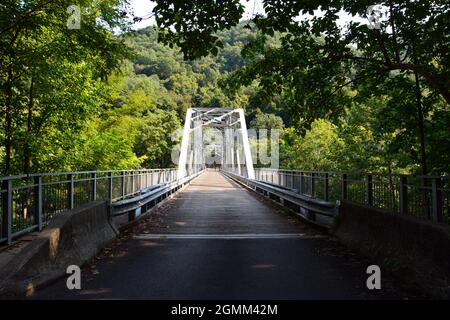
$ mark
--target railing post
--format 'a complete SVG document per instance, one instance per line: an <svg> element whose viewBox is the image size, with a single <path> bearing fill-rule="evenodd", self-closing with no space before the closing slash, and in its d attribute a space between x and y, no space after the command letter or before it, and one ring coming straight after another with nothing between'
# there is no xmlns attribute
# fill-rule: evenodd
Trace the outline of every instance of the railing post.
<svg viewBox="0 0 450 320"><path fill-rule="evenodd" d="M291 189L294 189L294 171L291 171Z"/></svg>
<svg viewBox="0 0 450 320"><path fill-rule="evenodd" d="M10 244L12 243L12 218L13 202L12 195L13 197L12 188L12 180L7 180L3 182L2 188L6 191L2 195L3 199L2 200L3 207L2 228L2 236L6 235L7 243Z"/></svg>
<svg viewBox="0 0 450 320"><path fill-rule="evenodd" d="M43 219L42 198L42 176L35 176L34 179L34 185L35 183L34 192L34 218L39 230L40 232L43 228Z"/></svg>
<svg viewBox="0 0 450 320"><path fill-rule="evenodd" d="M400 196L400 202L399 209L401 214L407 214L408 212L408 204L407 185L407 176L401 176L400 179L400 188L399 192Z"/></svg>
<svg viewBox="0 0 450 320"><path fill-rule="evenodd" d="M68 174L67 178L68 182L68 209L70 209L70 210L74 208L74 181L73 174Z"/></svg>
<svg viewBox="0 0 450 320"><path fill-rule="evenodd" d="M311 180L310 178L311 184L311 197L315 198L315 173L313 172L311 172Z"/></svg>
<svg viewBox="0 0 450 320"><path fill-rule="evenodd" d="M433 178L432 181L432 218L434 222L443 222L442 201L442 191L440 190L441 186L440 179L438 178Z"/></svg>
<svg viewBox="0 0 450 320"><path fill-rule="evenodd" d="M372 174L367 174L366 177L366 204L371 205L373 205L373 178Z"/></svg>
<svg viewBox="0 0 450 320"><path fill-rule="evenodd" d="M110 218L111 219L113 215L113 209L112 205L113 199L113 172L111 171L109 172L108 173L108 195L108 206L107 211L108 209L108 214Z"/></svg>
<svg viewBox="0 0 450 320"><path fill-rule="evenodd" d="M325 173L324 182L324 195L325 201L329 201L329 173Z"/></svg>
<svg viewBox="0 0 450 320"><path fill-rule="evenodd" d="M92 185L92 189L91 200L94 201L96 200L97 190L97 173L93 172L95 173L91 173Z"/></svg>
<svg viewBox="0 0 450 320"><path fill-rule="evenodd" d="M113 196L113 174L110 170L110 172L108 172L108 200L110 206L112 204Z"/></svg>
<svg viewBox="0 0 450 320"><path fill-rule="evenodd" d="M304 172L300 172L300 181L299 190L299 194L303 194L304 192Z"/></svg>
<svg viewBox="0 0 450 320"><path fill-rule="evenodd" d="M345 173L343 174L342 175L342 198L343 200L347 200L348 198L348 187L347 174Z"/></svg>
<svg viewBox="0 0 450 320"><path fill-rule="evenodd" d="M145 171L145 186L147 189L148 185L148 171Z"/></svg>
<svg viewBox="0 0 450 320"><path fill-rule="evenodd" d="M121 198L123 199L125 196L125 191L126 193L125 186L125 171L122 171L121 174Z"/></svg>
<svg viewBox="0 0 450 320"><path fill-rule="evenodd" d="M131 193L134 193L135 191L135 172L133 169L131 176Z"/></svg>

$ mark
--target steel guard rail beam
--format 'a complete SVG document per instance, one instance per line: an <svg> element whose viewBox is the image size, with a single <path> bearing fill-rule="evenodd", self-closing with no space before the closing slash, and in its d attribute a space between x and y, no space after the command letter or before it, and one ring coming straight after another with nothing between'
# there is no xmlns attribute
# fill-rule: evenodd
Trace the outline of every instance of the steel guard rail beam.
<svg viewBox="0 0 450 320"><path fill-rule="evenodd" d="M140 195L127 199L115 202L111 204L111 212L112 216L119 216L124 214L136 212L140 208L144 208L144 214L149 208L148 204L151 203L151 207L155 205L160 202L172 193L178 190L193 179L205 171L203 170L198 172L191 175L175 181L170 183L162 184L145 189L140 191Z"/></svg>
<svg viewBox="0 0 450 320"><path fill-rule="evenodd" d="M331 227L334 220L338 215L339 205L299 194L287 188L278 187L273 185L251 179L246 178L227 171L222 171L226 176L252 190L261 194L282 205L294 210L296 214L309 221L327 228ZM317 219L316 215L325 217L328 219Z"/></svg>

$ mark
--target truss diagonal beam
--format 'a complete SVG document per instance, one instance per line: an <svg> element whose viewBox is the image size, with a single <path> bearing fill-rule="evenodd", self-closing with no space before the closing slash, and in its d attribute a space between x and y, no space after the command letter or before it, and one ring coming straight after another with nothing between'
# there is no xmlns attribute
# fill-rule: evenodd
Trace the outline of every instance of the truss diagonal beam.
<svg viewBox="0 0 450 320"><path fill-rule="evenodd" d="M193 174L192 170L197 171L205 166L206 157L203 152L204 146L203 135L196 134L200 130L206 127L214 127L221 136L222 151L220 157L220 162L225 170L230 169L239 173L246 173L247 178L254 179L255 175L253 166L252 157L245 118L243 109L203 108L198 109L187 109L181 146L177 173L179 180L189 174ZM235 145L234 140L237 134L242 144ZM236 125L239 125L239 130L234 131ZM201 137L199 142L197 137ZM191 138L191 135L195 136Z"/></svg>

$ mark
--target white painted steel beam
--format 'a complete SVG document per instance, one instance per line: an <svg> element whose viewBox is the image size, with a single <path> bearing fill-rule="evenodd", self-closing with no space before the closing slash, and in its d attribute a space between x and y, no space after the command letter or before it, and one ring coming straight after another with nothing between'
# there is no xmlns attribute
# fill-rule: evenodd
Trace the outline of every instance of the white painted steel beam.
<svg viewBox="0 0 450 320"><path fill-rule="evenodd" d="M189 108L186 112L186 116L183 133L182 141L180 151L179 161L178 166L177 179L180 179L186 176L186 167L188 156L189 140L191 125L191 120L193 111Z"/></svg>
<svg viewBox="0 0 450 320"><path fill-rule="evenodd" d="M207 109L187 109L180 152L177 175L179 180L187 175L186 168L189 165L189 171L196 171L205 164L205 156L203 150L203 136L202 132L204 127L213 127L222 128L222 148L221 161L223 169L235 171L235 166L237 166L238 174L242 173L241 163L245 165L247 177L251 179L255 178L251 152L246 123L243 109L223 109L219 108ZM240 144L234 144L234 126L240 124L238 132ZM193 141L191 141L191 133L193 133Z"/></svg>
<svg viewBox="0 0 450 320"><path fill-rule="evenodd" d="M246 168L247 170L247 177L250 179L255 179L255 176L253 164L251 152L248 136L247 128L243 109L237 109L239 116L241 124L242 142L244 151Z"/></svg>

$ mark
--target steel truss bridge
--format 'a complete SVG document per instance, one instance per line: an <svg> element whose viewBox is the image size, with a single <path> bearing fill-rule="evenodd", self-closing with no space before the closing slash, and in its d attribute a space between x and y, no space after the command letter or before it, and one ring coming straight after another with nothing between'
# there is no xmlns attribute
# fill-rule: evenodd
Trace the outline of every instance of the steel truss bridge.
<svg viewBox="0 0 450 320"><path fill-rule="evenodd" d="M95 200L106 200L111 204L111 216L125 216L130 222L188 184L194 179L205 172L206 164L216 163L223 175L239 184L289 208L307 220L329 227L338 214L340 200L348 200L388 210L396 214L408 215L440 223L450 224L449 195L449 179L445 177L426 177L361 173L345 173L255 168L243 109L198 108L187 109L177 168L49 173L1 177L0 204L0 243L9 243L25 234L41 230L59 213ZM214 150L208 154L207 145ZM209 139L209 144L204 143Z"/></svg>

